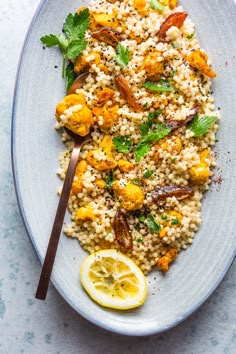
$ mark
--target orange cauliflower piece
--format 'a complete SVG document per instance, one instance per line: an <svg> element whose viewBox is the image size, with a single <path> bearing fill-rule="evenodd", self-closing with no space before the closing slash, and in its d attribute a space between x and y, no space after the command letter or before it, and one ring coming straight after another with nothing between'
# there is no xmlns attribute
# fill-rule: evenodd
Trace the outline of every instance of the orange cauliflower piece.
<svg viewBox="0 0 236 354"><path fill-rule="evenodd" d="M169 269L169 264L174 261L177 257L177 250L175 248L171 248L165 255L166 256L161 257L157 262L157 264L158 268L164 272L167 272Z"/></svg>
<svg viewBox="0 0 236 354"><path fill-rule="evenodd" d="M64 126L76 134L82 136L86 136L90 132L90 128L92 127L94 123L93 116L91 110L87 107L85 99L82 94L76 95L78 94L72 94L66 96L56 107L56 118L59 123L63 123Z"/></svg>
<svg viewBox="0 0 236 354"><path fill-rule="evenodd" d="M106 185L106 184L105 180L101 179L96 179L95 181L95 185L100 188L103 189L105 189Z"/></svg>
<svg viewBox="0 0 236 354"><path fill-rule="evenodd" d="M138 12L141 16L145 16L148 12L148 10L146 6L146 0L133 0L133 5L134 7Z"/></svg>
<svg viewBox="0 0 236 354"><path fill-rule="evenodd" d="M119 169L123 172L128 172L134 169L134 165L131 163L125 160L122 160L122 159L118 161L118 165Z"/></svg>
<svg viewBox="0 0 236 354"><path fill-rule="evenodd" d="M76 169L75 176L72 186L72 190L71 190L73 194L77 194L81 192L83 188L83 176L87 169L87 163L85 160L81 160L78 164Z"/></svg>
<svg viewBox="0 0 236 354"><path fill-rule="evenodd" d="M93 150L89 151L86 158L89 164L91 165L100 171L104 171L115 168L117 166L117 162L114 159L112 153L113 150L112 137L108 135L105 135L102 141L100 146L97 150Z"/></svg>
<svg viewBox="0 0 236 354"><path fill-rule="evenodd" d="M178 155L180 152L182 148L182 143L180 138L175 136L174 136L170 139L164 139L163 138L162 143L154 145L155 150L154 155L154 160L157 162L159 159L159 154L160 150L168 151L169 152L174 156Z"/></svg>
<svg viewBox="0 0 236 354"><path fill-rule="evenodd" d="M209 151L207 148L200 153L200 163L196 165L189 169L189 170L190 179L195 183L203 183L207 181L209 179L210 175L210 170L208 165L206 161L209 157Z"/></svg>
<svg viewBox="0 0 236 354"><path fill-rule="evenodd" d="M160 54L160 53L156 51L157 52L153 52L146 55L142 65L141 69L145 71L147 78L154 78L164 73L164 62L158 62L157 59Z"/></svg>
<svg viewBox="0 0 236 354"><path fill-rule="evenodd" d="M168 3L170 9L174 9L177 5L177 0L169 0Z"/></svg>
<svg viewBox="0 0 236 354"><path fill-rule="evenodd" d="M205 75L211 78L217 77L216 76L216 74L207 63L208 57L206 53L205 53L201 50L194 50L194 51L190 53L187 57L187 59L191 67L198 69L200 71Z"/></svg>
<svg viewBox="0 0 236 354"><path fill-rule="evenodd" d="M102 89L97 95L98 99L98 103L103 105L105 103L109 100L113 98L114 94L114 91L112 89L105 87L107 88Z"/></svg>
<svg viewBox="0 0 236 354"><path fill-rule="evenodd" d="M95 121L98 122L99 122L99 126L105 130L110 129L114 124L114 123L118 121L118 111L119 107L120 106L116 105L112 107L105 106L101 107L94 107L92 111L95 117ZM100 117L102 117L101 124L100 123Z"/></svg>
<svg viewBox="0 0 236 354"><path fill-rule="evenodd" d="M90 205L86 205L88 206L78 208L77 213L76 211L75 219L76 223L83 223L85 221L93 221L95 218L93 207Z"/></svg>
<svg viewBox="0 0 236 354"><path fill-rule="evenodd" d="M118 22L115 11L114 10L113 14L97 13L93 13L93 18L96 24L107 27L105 26L111 27L114 29L116 29L118 26Z"/></svg>
<svg viewBox="0 0 236 354"><path fill-rule="evenodd" d="M131 211L141 209L143 205L144 199L144 194L142 190L139 186L129 183L125 186L121 186L117 180L113 184L113 188L116 195L121 197L122 199L121 206L125 209Z"/></svg>
<svg viewBox="0 0 236 354"><path fill-rule="evenodd" d="M91 51L88 55L85 56L83 53L78 56L75 62L74 69L75 73L79 73L83 70L88 69L94 64L98 65L100 63L101 59L100 55L99 53L95 51Z"/></svg>

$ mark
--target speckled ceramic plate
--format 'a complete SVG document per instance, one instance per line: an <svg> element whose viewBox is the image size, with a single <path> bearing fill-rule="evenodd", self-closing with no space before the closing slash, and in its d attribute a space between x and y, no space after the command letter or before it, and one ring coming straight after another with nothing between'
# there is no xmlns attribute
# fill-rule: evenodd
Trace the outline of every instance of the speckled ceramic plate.
<svg viewBox="0 0 236 354"><path fill-rule="evenodd" d="M130 312L117 312L101 308L84 293L79 281L79 267L86 255L77 241L62 236L60 242L52 277L53 283L64 298L78 313L99 326L118 333L137 336L158 333L174 326L181 322L201 305L210 295L220 282L234 259L236 242L236 230L235 226L236 214L235 202L236 198L236 186L234 181L236 170L236 118L236 85L235 81L236 67L236 6L234 0L183 0L182 4L196 25L198 37L203 48L209 53L218 75L214 82L214 94L223 116L218 135L217 152L218 167L215 172L215 178L222 177L222 184L213 186L204 199L202 212L203 223L195 238L194 243L186 252L182 252L168 274L164 275L154 272L148 276L149 296L143 307ZM43 50L39 39L42 35L50 33L59 33L64 19L69 12L74 12L80 5L80 1L70 0L48 0L41 3L30 28L23 51L17 80L13 112L12 139L12 154L15 183L20 208L26 228L35 249L41 261L44 257L58 201L56 191L60 183L55 173L58 168L58 155L64 148L54 128L54 108L64 95L64 83L61 77L61 56L58 50Z"/></svg>

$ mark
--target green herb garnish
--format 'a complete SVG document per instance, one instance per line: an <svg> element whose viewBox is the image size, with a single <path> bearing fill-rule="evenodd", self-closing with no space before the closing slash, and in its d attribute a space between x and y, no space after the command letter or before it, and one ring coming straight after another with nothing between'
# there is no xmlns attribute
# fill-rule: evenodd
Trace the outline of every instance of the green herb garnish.
<svg viewBox="0 0 236 354"><path fill-rule="evenodd" d="M170 83L167 79L160 79L159 82L154 82L148 81L143 84L144 87L150 91L157 92L172 92L173 90L173 88Z"/></svg>
<svg viewBox="0 0 236 354"><path fill-rule="evenodd" d="M157 111L149 113L146 122L141 124L140 127L140 131L142 136L145 136L148 132L152 125L155 118L156 118L161 114L161 110L157 110Z"/></svg>
<svg viewBox="0 0 236 354"><path fill-rule="evenodd" d="M152 175L156 172L153 170L146 170L144 174L143 173L143 178L148 179L152 177Z"/></svg>
<svg viewBox="0 0 236 354"><path fill-rule="evenodd" d="M193 34L187 36L186 38L188 39L192 39L194 37L195 33L191 33Z"/></svg>
<svg viewBox="0 0 236 354"><path fill-rule="evenodd" d="M167 220L168 216L165 214L164 213L161 217L162 220Z"/></svg>
<svg viewBox="0 0 236 354"><path fill-rule="evenodd" d="M161 228L160 224L157 222L152 214L150 214L147 219L147 225L148 227L153 233L158 234L160 232Z"/></svg>
<svg viewBox="0 0 236 354"><path fill-rule="evenodd" d="M135 153L135 158L138 163L144 155L151 150L151 143L157 142L158 141L167 135L168 135L171 130L168 126L160 122L159 122L155 125L155 129L148 132L140 141L136 146L134 151Z"/></svg>
<svg viewBox="0 0 236 354"><path fill-rule="evenodd" d="M134 227L134 228L136 231L140 231L140 224L138 222Z"/></svg>
<svg viewBox="0 0 236 354"><path fill-rule="evenodd" d="M72 82L71 69L71 65L69 62L66 69L66 62L75 60L82 51L86 48L87 42L85 39L85 32L89 26L90 20L89 16L90 16L88 8L87 8L78 13L68 15L63 25L63 33L59 35L50 34L40 38L43 44L49 48L58 45L61 51L63 56L62 77L66 76L67 89L69 88L68 84Z"/></svg>
<svg viewBox="0 0 236 354"><path fill-rule="evenodd" d="M179 47L180 46L176 43L172 43L172 47L175 49Z"/></svg>
<svg viewBox="0 0 236 354"><path fill-rule="evenodd" d="M125 69L128 64L128 63L130 59L130 53L129 49L123 46L119 43L118 43L116 47L116 54L115 59L118 64L124 69Z"/></svg>
<svg viewBox="0 0 236 354"><path fill-rule="evenodd" d="M106 184L105 187L109 189L113 187L112 186L114 181L114 171L112 170L110 170L108 174L106 176L105 180Z"/></svg>
<svg viewBox="0 0 236 354"><path fill-rule="evenodd" d="M144 223L145 220L145 216L144 215L140 215L138 218L138 220L142 223Z"/></svg>
<svg viewBox="0 0 236 354"><path fill-rule="evenodd" d="M66 76L65 74L66 80L66 91L70 90L69 89L72 85L76 77L76 75L74 71L74 65L71 63L69 63L66 68Z"/></svg>
<svg viewBox="0 0 236 354"><path fill-rule="evenodd" d="M131 139L129 137L117 136L113 138L112 141L113 144L115 149L119 152L124 153L129 153L131 151L133 143Z"/></svg>
<svg viewBox="0 0 236 354"><path fill-rule="evenodd" d="M209 129L212 124L217 120L217 117L211 116L207 116L199 117L198 114L196 114L193 120L193 121L188 124L188 129L189 129L194 133L194 137L200 137L206 133Z"/></svg>
<svg viewBox="0 0 236 354"><path fill-rule="evenodd" d="M142 184L140 179L139 178L135 178L131 180L131 183L137 185L137 186L141 186Z"/></svg>
<svg viewBox="0 0 236 354"><path fill-rule="evenodd" d="M170 76L173 77L175 76L177 72L176 71L172 71L171 73L170 71Z"/></svg>
<svg viewBox="0 0 236 354"><path fill-rule="evenodd" d="M143 242L143 238L141 237L135 240L138 242Z"/></svg>
<svg viewBox="0 0 236 354"><path fill-rule="evenodd" d="M161 11L165 10L164 9L164 5L163 5L157 0L151 0L150 3L150 5L151 9Z"/></svg>
<svg viewBox="0 0 236 354"><path fill-rule="evenodd" d="M171 225L178 225L179 223L179 221L177 217L171 222Z"/></svg>

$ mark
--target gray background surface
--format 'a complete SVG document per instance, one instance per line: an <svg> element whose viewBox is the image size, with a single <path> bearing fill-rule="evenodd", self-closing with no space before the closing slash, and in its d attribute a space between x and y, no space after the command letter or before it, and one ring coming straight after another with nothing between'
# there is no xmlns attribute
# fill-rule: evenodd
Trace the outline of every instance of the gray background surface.
<svg viewBox="0 0 236 354"><path fill-rule="evenodd" d="M99 353L119 354L132 353L161 353L184 353L188 354L217 353L232 354L236 352L236 264L235 261L222 283L206 303L193 315L179 326L160 335L140 338L126 337L112 334L96 327L82 318L69 307L51 285L46 302L40 302L34 299L34 295L40 271L40 265L25 231L19 213L13 186L10 157L11 108L15 76L19 57L25 35L39 0L1 0L0 25L0 74L1 79L0 108L0 119L1 123L0 138L0 232L1 237L0 252L0 354L31 353L67 354L76 353L82 354Z"/></svg>

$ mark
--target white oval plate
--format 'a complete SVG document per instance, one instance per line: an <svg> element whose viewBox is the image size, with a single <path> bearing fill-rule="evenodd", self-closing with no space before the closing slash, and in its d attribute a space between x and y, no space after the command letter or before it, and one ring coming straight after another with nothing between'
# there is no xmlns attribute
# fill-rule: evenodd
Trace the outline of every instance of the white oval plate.
<svg viewBox="0 0 236 354"><path fill-rule="evenodd" d="M196 25L198 37L203 48L209 53L218 76L214 81L214 93L217 104L221 109L223 119L220 125L217 148L219 169L214 173L223 177L222 185L211 188L203 203L203 223L192 245L186 252L182 252L168 274L164 276L155 271L148 276L149 295L145 305L136 310L123 312L113 311L100 307L85 294L79 282L79 267L86 255L77 242L62 235L59 246L52 277L53 283L64 298L77 312L95 324L111 331L128 335L146 335L161 332L178 324L195 310L207 299L223 278L235 256L236 234L235 226L236 214L235 202L236 198L235 170L236 99L235 69L236 41L236 7L234 1L208 0L182 0L182 4ZM44 257L58 201L56 191L60 183L56 175L59 152L65 149L54 129L54 108L64 95L64 83L61 77L61 55L57 49L43 50L39 40L42 35L50 33L60 33L63 21L69 12L74 12L80 5L80 1L70 0L48 0L41 3L33 20L24 47L19 69L14 99L12 133L12 157L15 183L19 205L26 228L35 249L41 261Z"/></svg>

